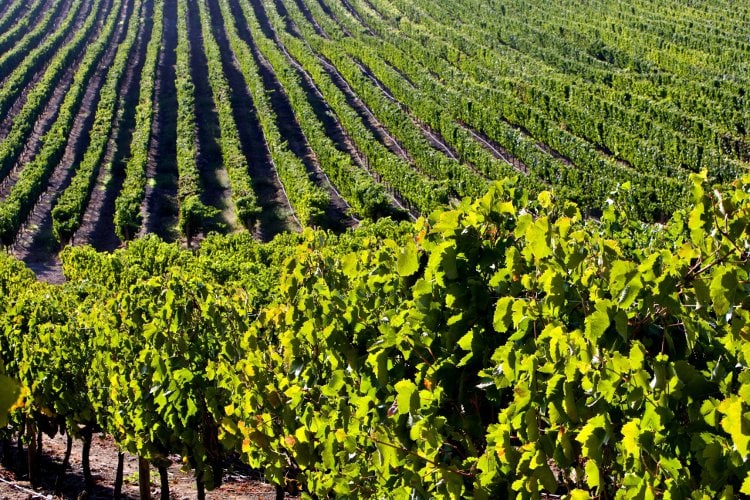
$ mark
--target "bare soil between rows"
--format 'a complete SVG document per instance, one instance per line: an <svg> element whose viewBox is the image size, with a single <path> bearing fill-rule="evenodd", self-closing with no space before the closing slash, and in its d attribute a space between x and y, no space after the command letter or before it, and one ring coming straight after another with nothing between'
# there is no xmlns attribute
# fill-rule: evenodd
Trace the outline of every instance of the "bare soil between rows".
<svg viewBox="0 0 750 500"><path fill-rule="evenodd" d="M33 489L25 475L15 442L8 448L3 449L4 459L0 469L0 498L14 500L41 498L60 498L69 499L80 498L84 488L83 470L81 463L82 441L74 440L70 463L62 484L62 496L54 497L54 487L64 456L66 445L66 437L59 434L51 439L46 436L43 442L43 454L40 458L42 484ZM258 473L238 462L230 465L225 475L222 486L206 493L206 498L226 500L245 499L271 500L276 498L275 487L262 482ZM95 480L95 487L87 499L113 498L118 450L110 436L95 435L92 442L90 461L92 473ZM177 499L197 498L197 490L192 473L180 470L179 457L172 457L173 463L168 469L170 498ZM138 462L136 457L126 453L124 463L122 498L139 498L138 479ZM151 468L151 498L159 498L161 493L158 470Z"/></svg>
<svg viewBox="0 0 750 500"><path fill-rule="evenodd" d="M136 106L139 98L141 72L144 64L146 47L153 28L153 4L149 2L145 4L141 11L141 15L144 21L140 23L137 39L131 53L131 61L121 82L118 101L118 113L110 134L110 138L97 174L97 178L84 214L81 226L72 240L76 243L88 243L100 251L112 251L122 245L114 229L115 200L124 182L124 169L130 154L130 144L133 134Z"/></svg>
<svg viewBox="0 0 750 500"><path fill-rule="evenodd" d="M163 17L163 39L157 69L154 93L154 110L151 139L149 147L147 173L148 181L141 210L143 219L141 234L152 233L156 234L162 239L169 242L177 241L179 237L176 230L178 222L178 206L177 197L178 171L176 155L177 121L177 93L175 81L176 48L177 42L177 3L173 0L164 1Z"/></svg>
<svg viewBox="0 0 750 500"><path fill-rule="evenodd" d="M113 61L118 43L112 43L98 61L98 69L89 81L69 134L70 137L62 157L49 177L47 188L40 196L22 228L17 235L13 253L31 266L39 267L52 264L59 246L55 239L52 227L53 223L51 214L53 205L69 185L75 173L75 167L81 161L90 141L90 134L106 73L106 69ZM127 18L131 15L132 5L124 4L118 14L118 25L111 38L119 43L123 36Z"/></svg>

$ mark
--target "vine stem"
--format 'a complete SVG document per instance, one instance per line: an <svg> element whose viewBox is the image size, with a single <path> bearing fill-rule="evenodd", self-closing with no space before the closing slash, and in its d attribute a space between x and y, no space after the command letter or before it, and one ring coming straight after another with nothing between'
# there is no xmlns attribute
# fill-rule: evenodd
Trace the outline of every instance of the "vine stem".
<svg viewBox="0 0 750 500"><path fill-rule="evenodd" d="M122 451L118 451L118 458L116 475L114 491L113 496L116 500L120 500L122 497L123 475L124 461L124 454Z"/></svg>
<svg viewBox="0 0 750 500"><path fill-rule="evenodd" d="M150 467L148 461L144 458L139 456L138 461L139 493L141 499L146 499L150 498Z"/></svg>
<svg viewBox="0 0 750 500"><path fill-rule="evenodd" d="M70 460L72 449L73 438L70 432L66 432L67 434L66 445L66 449L63 461L61 465L59 473L56 481L55 488L55 494L58 496L62 496L62 486L65 476Z"/></svg>

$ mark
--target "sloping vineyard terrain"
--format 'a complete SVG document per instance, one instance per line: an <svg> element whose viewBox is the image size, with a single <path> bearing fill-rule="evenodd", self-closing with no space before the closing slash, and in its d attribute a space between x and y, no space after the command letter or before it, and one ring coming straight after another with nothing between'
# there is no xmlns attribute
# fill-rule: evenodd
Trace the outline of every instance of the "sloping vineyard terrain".
<svg viewBox="0 0 750 500"><path fill-rule="evenodd" d="M463 496L672 497L750 494L750 402L748 362L750 99L750 7L731 1L404 0L0 0L0 243L9 255L0 258L0 368L24 386L6 434L28 445L28 474L34 483L36 438L55 428L83 440L85 488L93 486L86 457L95 431L141 459L141 475L153 464L167 483L168 462L177 455L196 475L198 493L221 484L225 465L240 459L280 488L320 496Z"/></svg>
<svg viewBox="0 0 750 500"><path fill-rule="evenodd" d="M566 2L459 2L232 0L212 2L75 0L10 2L0 17L0 96L0 241L39 272L54 262L60 247L73 242L110 250L135 237L154 232L167 241L193 242L211 231L228 232L247 230L265 242L280 232L311 226L340 231L378 217L412 218L469 197L481 196L492 182L514 176L531 192L551 189L597 216L620 184L630 182L629 210L642 221L663 221L685 202L688 175L706 169L710 180L726 184L744 172L749 160L745 54L747 39L717 1L678 10L672 3L579 5Z"/></svg>

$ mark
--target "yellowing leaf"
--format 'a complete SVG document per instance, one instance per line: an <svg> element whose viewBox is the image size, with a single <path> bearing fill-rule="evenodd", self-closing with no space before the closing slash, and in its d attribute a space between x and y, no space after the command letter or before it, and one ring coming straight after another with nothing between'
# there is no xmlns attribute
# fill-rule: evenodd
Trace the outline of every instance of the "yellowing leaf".
<svg viewBox="0 0 750 500"><path fill-rule="evenodd" d="M623 426L621 431L623 436L622 447L624 453L630 456L638 455L640 446L639 444L640 430L640 419L635 419L631 420Z"/></svg>
<svg viewBox="0 0 750 500"><path fill-rule="evenodd" d="M0 375L0 427L6 427L8 420L8 414L12 407L17 406L21 392L20 384L11 378L4 375Z"/></svg>
<svg viewBox="0 0 750 500"><path fill-rule="evenodd" d="M713 305L714 310L716 314L721 316L726 314L733 303L738 289L738 284L737 277L733 268L729 266L720 266L714 272L710 287L710 295Z"/></svg>
<svg viewBox="0 0 750 500"><path fill-rule="evenodd" d="M587 339L593 342L597 342L601 335L606 331L610 324L610 320L609 316L606 312L597 310L585 318L585 335Z"/></svg>
<svg viewBox="0 0 750 500"><path fill-rule="evenodd" d="M399 414L405 414L417 410L419 406L419 399L418 388L414 383L409 380L402 380L395 384L395 388L397 392L397 396L396 400Z"/></svg>
<svg viewBox="0 0 750 500"><path fill-rule="evenodd" d="M535 222L530 224L525 234L527 246L536 260L540 260L552 255L552 251L547 240L550 234L549 222L547 218L541 218Z"/></svg>
<svg viewBox="0 0 750 500"><path fill-rule="evenodd" d="M721 422L722 428L730 435L737 450L743 457L747 457L750 452L750 424L743 414L743 405L741 400L737 396L733 396L721 402L718 407L719 412L725 415Z"/></svg>
<svg viewBox="0 0 750 500"><path fill-rule="evenodd" d="M582 445L583 455L588 457L593 460L598 461L601 457L601 447L606 430L606 423L604 415L600 414L589 420L579 432L575 439Z"/></svg>
<svg viewBox="0 0 750 500"><path fill-rule="evenodd" d="M569 496L566 498L569 500L587 500L591 498L589 494L589 493L584 490L580 489L573 489L575 490L571 490Z"/></svg>
<svg viewBox="0 0 750 500"><path fill-rule="evenodd" d="M341 428L340 428L335 431L335 436L336 440L340 443L344 441L346 438L346 432Z"/></svg>
<svg viewBox="0 0 750 500"><path fill-rule="evenodd" d="M472 351L473 334L473 330L468 331L460 340L459 338L458 344L460 348L466 351Z"/></svg>
<svg viewBox="0 0 750 500"><path fill-rule="evenodd" d="M415 244L409 241L405 246L399 256L397 263L397 271L399 275L404 277L412 275L419 269L418 252Z"/></svg>
<svg viewBox="0 0 750 500"><path fill-rule="evenodd" d="M540 205L544 208L549 208L552 204L552 194L548 191L543 191L541 192L540 192L537 198Z"/></svg>
<svg viewBox="0 0 750 500"><path fill-rule="evenodd" d="M357 269L358 265L358 255L355 253L351 253L346 255L341 258L342 269L344 273L347 277L352 278L356 276Z"/></svg>
<svg viewBox="0 0 750 500"><path fill-rule="evenodd" d="M740 494L741 493L745 495L750 495L750 473L748 473L744 480L740 490Z"/></svg>
<svg viewBox="0 0 750 500"><path fill-rule="evenodd" d="M493 326L498 333L505 333L512 320L512 306L514 301L513 297L501 297L498 301L496 307L493 320Z"/></svg>
<svg viewBox="0 0 750 500"><path fill-rule="evenodd" d="M508 214L515 215L516 210L512 202L508 201L502 202L497 204L495 208L499 213L504 214Z"/></svg>
<svg viewBox="0 0 750 500"><path fill-rule="evenodd" d="M600 484L600 473L599 468L595 461L591 460L587 460L585 467L586 479L587 485L591 488L599 488Z"/></svg>

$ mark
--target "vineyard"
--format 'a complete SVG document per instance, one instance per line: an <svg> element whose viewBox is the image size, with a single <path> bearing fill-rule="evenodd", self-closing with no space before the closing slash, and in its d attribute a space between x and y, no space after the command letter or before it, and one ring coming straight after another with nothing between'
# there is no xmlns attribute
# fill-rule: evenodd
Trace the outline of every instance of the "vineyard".
<svg viewBox="0 0 750 500"><path fill-rule="evenodd" d="M429 497L704 498L750 494L750 173L750 38L750 7L725 0L603 2L513 0L0 0L0 245L0 405L13 408L0 439L5 454L13 437L27 450L27 476L35 485L44 432L82 439L85 488L96 482L87 463L93 434L102 433L140 461L142 485L147 489L149 464L161 473L163 498L168 497L167 465L176 457L195 474L198 495L221 485L227 464L239 459L283 491L319 497Z"/></svg>
<svg viewBox="0 0 750 500"><path fill-rule="evenodd" d="M505 2L293 1L66 0L25 2L7 1L0 14L0 242L38 271L50 265L63 244L87 244L109 251L134 238L153 232L166 241L192 242L213 231L225 233L246 230L265 242L282 232L315 226L340 232L365 220L388 216L405 220L486 192L492 182L515 176L530 193L551 189L597 216L620 183L631 182L629 209L640 220L662 222L685 202L688 175L706 170L712 182L727 183L745 171L750 152L746 139L750 117L746 100L747 70L742 60L749 43L716 1L676 12L673 3L581 7L576 3Z"/></svg>

